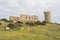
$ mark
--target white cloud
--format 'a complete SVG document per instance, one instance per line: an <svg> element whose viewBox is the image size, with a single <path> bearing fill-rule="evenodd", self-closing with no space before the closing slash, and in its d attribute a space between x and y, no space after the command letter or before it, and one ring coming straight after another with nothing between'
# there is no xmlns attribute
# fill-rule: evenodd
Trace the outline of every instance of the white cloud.
<svg viewBox="0 0 60 40"><path fill-rule="evenodd" d="M1 19L2 16L5 17L8 15L8 16L13 15L17 15L23 13L28 14L32 14L33 15L34 14L39 16L40 17L38 18L43 20L43 12L47 10L51 11L52 15L52 17L53 21L60 22L60 21L57 20L60 20L60 14L59 16L60 10L60 0L0 0L0 15L3 15L1 16L0 17ZM56 17L56 18L55 19L55 17Z"/></svg>

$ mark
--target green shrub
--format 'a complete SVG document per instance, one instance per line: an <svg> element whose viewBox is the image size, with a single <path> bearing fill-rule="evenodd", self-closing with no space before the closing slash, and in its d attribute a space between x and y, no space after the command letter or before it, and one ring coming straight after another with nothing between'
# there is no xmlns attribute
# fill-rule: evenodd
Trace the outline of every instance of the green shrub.
<svg viewBox="0 0 60 40"><path fill-rule="evenodd" d="M37 21L36 23L35 21L35 24L40 25L46 25L46 22L45 21L39 22L41 21Z"/></svg>
<svg viewBox="0 0 60 40"><path fill-rule="evenodd" d="M18 27L22 27L23 26L23 22L18 21L14 24Z"/></svg>
<svg viewBox="0 0 60 40"><path fill-rule="evenodd" d="M46 25L46 21L42 21L42 25Z"/></svg>
<svg viewBox="0 0 60 40"><path fill-rule="evenodd" d="M22 23L24 22L18 21L15 23L24 24Z"/></svg>
<svg viewBox="0 0 60 40"><path fill-rule="evenodd" d="M10 21L4 18L2 19L0 19L0 21L10 22Z"/></svg>
<svg viewBox="0 0 60 40"><path fill-rule="evenodd" d="M16 23L14 24L18 27L22 27L23 25L24 24Z"/></svg>
<svg viewBox="0 0 60 40"><path fill-rule="evenodd" d="M9 27L11 29L17 28L16 27L16 25L11 23L10 23L6 26Z"/></svg>
<svg viewBox="0 0 60 40"><path fill-rule="evenodd" d="M59 23L52 23L55 24L60 25Z"/></svg>
<svg viewBox="0 0 60 40"><path fill-rule="evenodd" d="M33 22L26 22L26 25L31 26L35 26L37 25Z"/></svg>
<svg viewBox="0 0 60 40"><path fill-rule="evenodd" d="M39 25L43 24L39 21L35 22L34 23L38 25Z"/></svg>
<svg viewBox="0 0 60 40"><path fill-rule="evenodd" d="M1 25L2 25L1 21L0 24Z"/></svg>

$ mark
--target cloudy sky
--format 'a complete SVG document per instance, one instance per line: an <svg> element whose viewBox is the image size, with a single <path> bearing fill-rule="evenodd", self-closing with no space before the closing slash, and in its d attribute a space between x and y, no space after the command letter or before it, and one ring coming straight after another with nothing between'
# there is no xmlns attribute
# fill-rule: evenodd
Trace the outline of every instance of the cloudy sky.
<svg viewBox="0 0 60 40"><path fill-rule="evenodd" d="M43 15L44 17L43 12L46 11L50 11L51 12L52 20L53 22L57 22L60 23L60 0L0 0L0 18L7 18L8 20L9 16L13 16L11 15L16 16L20 16L20 14L22 14L23 12L23 14L36 15L39 17L39 20L44 20L44 19Z"/></svg>

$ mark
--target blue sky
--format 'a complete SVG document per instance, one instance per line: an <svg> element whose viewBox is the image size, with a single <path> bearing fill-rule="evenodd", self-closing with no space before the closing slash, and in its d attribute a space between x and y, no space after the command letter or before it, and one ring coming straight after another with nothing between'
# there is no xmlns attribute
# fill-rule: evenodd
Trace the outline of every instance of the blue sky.
<svg viewBox="0 0 60 40"><path fill-rule="evenodd" d="M51 11L52 21L55 22L60 23L60 0L0 0L0 18L7 18L8 20L9 16L20 16L20 14L22 14L23 12L23 14L36 15L38 16L40 20L44 20L44 19L43 15L44 17L43 12L46 11Z"/></svg>

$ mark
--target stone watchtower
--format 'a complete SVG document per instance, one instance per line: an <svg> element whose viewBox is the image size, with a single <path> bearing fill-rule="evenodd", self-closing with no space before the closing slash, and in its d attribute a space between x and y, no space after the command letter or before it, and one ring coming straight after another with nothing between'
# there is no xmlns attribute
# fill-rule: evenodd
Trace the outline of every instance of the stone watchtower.
<svg viewBox="0 0 60 40"><path fill-rule="evenodd" d="M51 14L48 10L48 12L44 12L45 22L50 23L51 23Z"/></svg>

